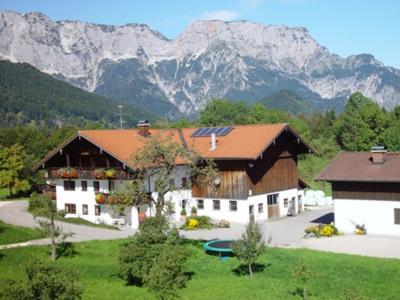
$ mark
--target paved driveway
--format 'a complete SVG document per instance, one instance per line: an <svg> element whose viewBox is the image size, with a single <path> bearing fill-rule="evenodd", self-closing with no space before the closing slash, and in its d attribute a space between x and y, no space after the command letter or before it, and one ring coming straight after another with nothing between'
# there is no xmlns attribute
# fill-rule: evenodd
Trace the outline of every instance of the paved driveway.
<svg viewBox="0 0 400 300"><path fill-rule="evenodd" d="M262 222L263 231L265 235L265 240L274 246L292 246L300 242L304 235L304 229L315 221L316 223L323 222L329 222L333 215L333 208L323 208L318 210L307 211L300 215L292 217L288 217ZM194 231L182 231L184 236L191 239L202 239L206 240L215 239L236 239L240 237L244 230L244 225L235 223L231 223L231 227L227 229L198 230Z"/></svg>
<svg viewBox="0 0 400 300"><path fill-rule="evenodd" d="M82 225L72 224L56 221L57 225L63 228L64 232L73 232L75 235L67 240L74 242L92 240L102 240L124 238L134 234L135 231L128 227L126 227L119 231L99 228ZM27 201L10 201L9 203L0 203L0 219L7 223L27 227L38 227L38 225L31 214L27 212ZM45 244L49 243L49 239L43 239L30 243L33 244Z"/></svg>

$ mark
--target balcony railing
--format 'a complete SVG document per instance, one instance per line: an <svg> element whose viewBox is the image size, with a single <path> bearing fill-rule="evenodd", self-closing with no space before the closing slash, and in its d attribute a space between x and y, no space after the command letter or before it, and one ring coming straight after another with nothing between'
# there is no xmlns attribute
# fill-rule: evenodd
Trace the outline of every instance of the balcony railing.
<svg viewBox="0 0 400 300"><path fill-rule="evenodd" d="M118 169L114 168L112 169L115 170L115 174L116 175L111 178L104 176L103 178L96 175L96 168L72 168L77 171L77 176L74 176L70 178L73 179L87 179L108 180L106 179L115 180L127 180L131 179L132 175L122 169ZM65 168L49 168L47 169L48 173L48 178L51 179L68 179L68 176L61 176L59 170Z"/></svg>

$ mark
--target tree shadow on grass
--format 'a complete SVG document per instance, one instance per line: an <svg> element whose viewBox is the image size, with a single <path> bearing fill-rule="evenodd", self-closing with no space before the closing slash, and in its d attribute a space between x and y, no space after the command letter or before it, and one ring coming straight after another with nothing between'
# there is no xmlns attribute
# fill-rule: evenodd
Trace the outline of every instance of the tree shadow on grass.
<svg viewBox="0 0 400 300"><path fill-rule="evenodd" d="M237 267L238 268L233 269L233 273L237 276L244 276L249 275L249 270L248 265L242 264ZM252 265L252 269L253 273L256 273L264 271L267 266L268 268L271 264L270 263L266 264L261 264L257 263Z"/></svg>
<svg viewBox="0 0 400 300"><path fill-rule="evenodd" d="M298 297L303 298L303 288L301 287L296 287L295 290L291 290L287 292L294 297ZM314 296L317 294L311 293L307 288L307 297Z"/></svg>
<svg viewBox="0 0 400 300"><path fill-rule="evenodd" d="M57 243L56 251L56 255L57 259L61 258L62 257L67 257L71 258L80 253L76 251L74 246L73 243L69 242L63 242L58 244Z"/></svg>
<svg viewBox="0 0 400 300"><path fill-rule="evenodd" d="M0 252L0 261L5 255L4 254Z"/></svg>

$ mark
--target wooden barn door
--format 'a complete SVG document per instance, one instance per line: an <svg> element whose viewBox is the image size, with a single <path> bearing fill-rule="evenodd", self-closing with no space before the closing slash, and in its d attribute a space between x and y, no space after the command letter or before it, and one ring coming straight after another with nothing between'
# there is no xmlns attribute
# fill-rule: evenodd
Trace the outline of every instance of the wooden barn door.
<svg viewBox="0 0 400 300"><path fill-rule="evenodd" d="M278 194L272 194L267 196L268 215L268 218L276 218L280 216L279 209L278 198Z"/></svg>

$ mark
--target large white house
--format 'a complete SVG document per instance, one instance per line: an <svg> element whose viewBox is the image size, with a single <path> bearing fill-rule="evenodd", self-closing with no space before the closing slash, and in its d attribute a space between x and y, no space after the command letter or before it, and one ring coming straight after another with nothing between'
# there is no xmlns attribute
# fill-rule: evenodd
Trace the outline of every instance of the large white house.
<svg viewBox="0 0 400 300"><path fill-rule="evenodd" d="M344 232L351 233L355 231L356 225L365 225L367 232L371 234L394 235L400 236L400 153L388 153L381 147L374 147L371 152L354 152L340 153L323 172L319 175L318 180L331 181L334 204L334 214L335 224L338 229Z"/></svg>
<svg viewBox="0 0 400 300"><path fill-rule="evenodd" d="M45 169L48 182L55 186L57 206L59 210L66 210L67 216L83 218L96 223L124 223L136 228L143 217L154 215L154 209L148 206L132 207L130 211L123 216L118 215L104 200L111 191L134 175L135 169L131 162L132 155L143 147L147 140L156 135L170 135L174 141L198 153L204 158L213 159L218 169L220 182L217 188L188 183L190 179L189 168L184 162L178 162L171 179L179 189L166 195L176 208L173 217L177 222L181 217L180 213L183 207L190 214L191 208L196 206L198 215L206 215L216 220L225 220L243 223L247 223L249 219L262 220L298 214L303 211L304 184L298 177L297 156L314 151L286 124L281 124L163 130L148 128L146 123L142 123L139 129L113 130L84 130L79 132L45 157L34 169ZM155 197L153 178L149 178L146 187L151 196Z"/></svg>

